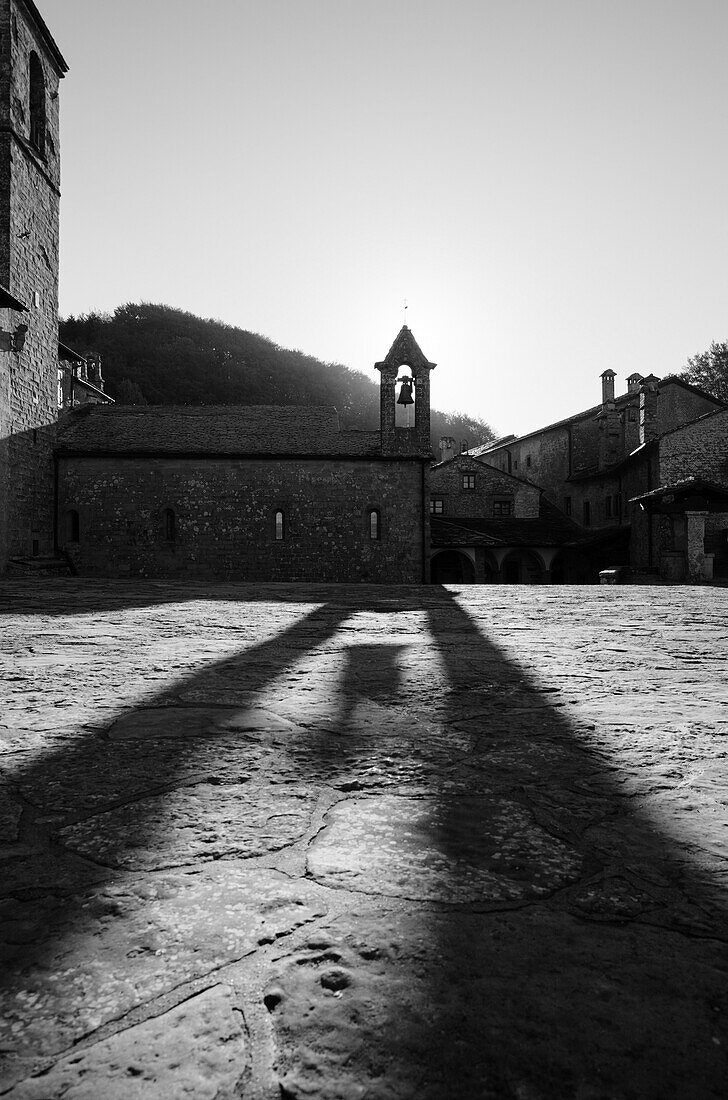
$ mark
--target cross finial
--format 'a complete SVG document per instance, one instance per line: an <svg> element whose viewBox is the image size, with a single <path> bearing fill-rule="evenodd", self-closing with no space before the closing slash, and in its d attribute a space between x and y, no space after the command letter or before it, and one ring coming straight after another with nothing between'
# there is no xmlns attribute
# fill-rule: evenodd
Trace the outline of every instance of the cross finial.
<svg viewBox="0 0 728 1100"><path fill-rule="evenodd" d="M406 327L407 321L407 313L408 305L406 297L404 300L404 323Z"/></svg>

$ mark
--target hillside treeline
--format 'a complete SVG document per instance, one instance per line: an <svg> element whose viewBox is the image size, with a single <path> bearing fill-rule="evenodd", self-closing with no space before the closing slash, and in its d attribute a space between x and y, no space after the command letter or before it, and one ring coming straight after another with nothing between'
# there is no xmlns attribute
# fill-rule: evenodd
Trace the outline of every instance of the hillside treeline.
<svg viewBox="0 0 728 1100"><path fill-rule="evenodd" d="M260 335L166 306L145 303L120 306L112 315L92 313L60 321L60 340L82 355L100 354L107 393L119 402L130 404L224 404L333 405L338 409L343 427L361 429L379 427L379 386L364 374L335 363L325 363L301 352L287 349ZM493 438L493 431L481 420L463 415L446 414L433 410L431 418L433 448L441 436L450 435L473 446Z"/></svg>

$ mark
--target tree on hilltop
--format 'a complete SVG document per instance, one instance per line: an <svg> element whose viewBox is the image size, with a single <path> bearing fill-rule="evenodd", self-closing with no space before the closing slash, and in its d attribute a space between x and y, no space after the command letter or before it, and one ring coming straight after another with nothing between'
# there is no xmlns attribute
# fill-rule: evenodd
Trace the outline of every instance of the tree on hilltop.
<svg viewBox="0 0 728 1100"><path fill-rule="evenodd" d="M724 401L728 402L728 342L719 343L714 341L708 350L689 358L685 370L681 373L680 377Z"/></svg>
<svg viewBox="0 0 728 1100"><path fill-rule="evenodd" d="M379 386L363 373L337 363L326 363L300 351L284 348L263 336L214 320L201 318L173 307L149 303L127 303L110 314L92 313L60 321L61 340L84 355L100 354L108 392L121 404L180 405L295 405L336 406L343 428L365 430L379 428ZM452 436L473 446L492 440L494 433L482 420L463 414L446 414L432 409L431 436L435 450L440 436Z"/></svg>

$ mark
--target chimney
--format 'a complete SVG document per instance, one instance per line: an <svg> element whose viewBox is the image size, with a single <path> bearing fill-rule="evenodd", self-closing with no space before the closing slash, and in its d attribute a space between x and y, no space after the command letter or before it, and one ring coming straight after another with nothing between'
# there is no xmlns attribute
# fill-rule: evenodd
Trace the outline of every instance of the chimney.
<svg viewBox="0 0 728 1100"><path fill-rule="evenodd" d="M640 387L643 380L643 376L636 372L627 377L627 390L628 394L632 394L639 393Z"/></svg>
<svg viewBox="0 0 728 1100"><path fill-rule="evenodd" d="M651 374L643 379L640 387L639 396L640 413L639 436L640 446L657 438L658 434L657 410L659 378Z"/></svg>
<svg viewBox="0 0 728 1100"><path fill-rule="evenodd" d="M615 372L608 369L602 373L602 402L601 409L596 419L599 425L598 466L601 471L615 463L620 459L620 426L614 399L614 380L616 376Z"/></svg>
<svg viewBox="0 0 728 1100"><path fill-rule="evenodd" d="M454 438L450 437L441 437L439 444L440 460L442 462L446 461L455 457L456 451L456 442Z"/></svg>
<svg viewBox="0 0 728 1100"><path fill-rule="evenodd" d="M601 373L602 385L602 405L605 410L608 404L614 402L614 380L616 376L615 372L609 369Z"/></svg>

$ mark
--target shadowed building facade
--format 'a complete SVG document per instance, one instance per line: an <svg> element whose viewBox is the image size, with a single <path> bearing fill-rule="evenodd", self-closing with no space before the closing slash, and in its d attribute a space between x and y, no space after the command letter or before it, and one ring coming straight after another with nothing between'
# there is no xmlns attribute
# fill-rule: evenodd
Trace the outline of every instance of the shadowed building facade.
<svg viewBox="0 0 728 1100"><path fill-rule="evenodd" d="M602 404L521 437L510 436L468 452L503 474L523 478L541 489L548 506L579 526L579 536L569 549L573 555L570 579L596 580L600 569L627 565L638 573L658 576L667 581L710 581L714 575L728 577L728 411L723 401L677 377L629 375L625 394L615 396L615 371L602 372ZM701 481L701 492L680 495L680 485L687 477ZM679 500L666 500L677 490Z"/></svg>
<svg viewBox="0 0 728 1100"><path fill-rule="evenodd" d="M429 364L406 325L381 363L381 431L343 431L335 408L299 407L158 407L88 405L65 416L60 424L57 444L59 547L71 558L77 571L83 575L231 577L259 581L366 581L380 583L423 583L429 579L428 479L430 462ZM408 367L406 386L414 387L416 414L412 427L396 426L397 375Z"/></svg>
<svg viewBox="0 0 728 1100"><path fill-rule="evenodd" d="M53 438L57 409L59 208L60 192L59 125L59 84L68 67L32 0L0 0L0 572L10 556L47 554L53 551Z"/></svg>

